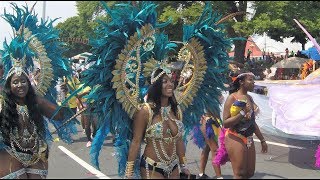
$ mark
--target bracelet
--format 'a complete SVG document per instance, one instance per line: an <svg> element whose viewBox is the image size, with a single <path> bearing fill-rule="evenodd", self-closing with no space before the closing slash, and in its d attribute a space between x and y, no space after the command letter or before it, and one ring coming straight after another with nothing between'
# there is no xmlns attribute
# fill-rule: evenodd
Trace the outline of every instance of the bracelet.
<svg viewBox="0 0 320 180"><path fill-rule="evenodd" d="M185 164L180 164L180 169L182 169L187 168Z"/></svg>
<svg viewBox="0 0 320 180"><path fill-rule="evenodd" d="M187 162L187 160L185 156L182 158L183 164L186 164Z"/></svg>
<svg viewBox="0 0 320 180"><path fill-rule="evenodd" d="M134 170L133 171L134 167L134 161L128 161L126 164L125 176L128 177L132 177Z"/></svg>

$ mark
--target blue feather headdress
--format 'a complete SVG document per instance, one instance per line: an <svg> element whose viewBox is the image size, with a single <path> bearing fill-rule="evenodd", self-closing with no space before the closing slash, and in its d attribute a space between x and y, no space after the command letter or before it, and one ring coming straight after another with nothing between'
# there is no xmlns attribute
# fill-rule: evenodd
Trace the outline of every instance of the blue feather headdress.
<svg viewBox="0 0 320 180"><path fill-rule="evenodd" d="M142 103L149 85L148 80L153 79L152 83L156 78L152 72L160 68L165 73L170 73L171 66L167 62L169 52L176 52L177 44L169 40L167 35L160 33L158 29L170 23L157 24L156 5L150 2L139 2L136 7L129 4L116 4L113 9L109 9L106 4L102 2L105 9L111 17L111 21L107 23L100 21L96 33L97 37L89 42L93 47L92 51L93 55L89 58L89 62L95 63L84 74L86 85L92 86L92 90L87 97L93 104L99 120L99 128L93 141L90 152L92 163L99 169L98 157L105 138L110 133L114 134L116 139L114 145L119 165L118 172L120 176L124 176L129 147L132 137L132 117ZM204 113L204 109L209 109L213 112L219 112L219 98L225 79L223 75L227 70L228 66L227 62L228 58L226 48L230 46L230 42L221 31L221 25L217 25L217 15L212 13L209 5L207 5L202 16L194 25L184 27L184 35L183 46L179 53L179 61L183 61L184 66L181 73L189 74L190 81L186 84L180 83L176 97L181 108L184 112L183 122L186 128L186 137L194 126L199 125L200 118ZM136 176L139 177L139 156L134 167Z"/></svg>
<svg viewBox="0 0 320 180"><path fill-rule="evenodd" d="M106 4L102 2L106 10L112 18L112 21L107 23L101 22L97 30L97 39L91 41L93 48L92 55L88 61L96 63L84 73L86 85L93 87L91 93L86 97L94 101L95 112L99 118L99 129L93 141L90 153L93 164L99 168L98 158L104 139L110 133L115 134L116 140L114 145L116 150L116 156L119 162L119 169L118 171L120 176L124 175L130 141L132 138L132 116L146 92L146 78L142 75L141 70L142 64L150 60L151 57L158 60L166 59L167 51L169 51L176 45L169 42L167 36L155 33L156 29L165 26L165 24L156 24L156 5L148 2L138 3L140 7L136 7L129 4L117 4L115 9L109 9ZM125 81L121 77L122 71L127 74ZM132 104L126 104L124 98L128 98L131 102L132 99ZM154 54L154 49L158 49L159 53ZM125 89L120 83L126 83ZM138 169L136 169L136 175L140 174Z"/></svg>
<svg viewBox="0 0 320 180"><path fill-rule="evenodd" d="M6 39L3 44L3 48L0 52L2 56L2 62L4 66L4 76L8 77L15 73L23 73L28 77L38 68L40 69L40 73L38 83L34 87L37 95L42 96L52 102L55 103L57 93L55 87L58 76L68 75L71 71L68 60L62 57L62 53L64 52L63 43L59 39L59 33L55 28L54 30L52 23L56 20L50 21L44 21L38 22L37 15L32 14L33 6L30 11L27 6L19 7L15 4L11 3L15 14L10 14L5 11L2 16L11 26L14 31L14 37L9 44ZM76 132L75 122L71 122L61 128L63 121L54 121L50 118L49 121L58 129L58 135L67 142L72 142L70 134ZM46 127L47 140L49 143L52 138L51 134ZM67 111L68 116L72 116Z"/></svg>
<svg viewBox="0 0 320 180"><path fill-rule="evenodd" d="M185 88L185 86L177 87L178 90L182 88L184 96L177 99L182 108L185 128L185 140L194 127L195 126L200 126L200 117L205 113L205 109L216 114L220 114L220 105L219 98L222 92L225 88L223 83L227 82L225 74L228 74L228 63L229 57L227 52L227 48L231 47L231 39L226 38L226 35L223 31L224 27L221 23L221 16L213 12L210 3L206 3L202 15L199 17L198 21L191 25L185 25L183 28L183 40L184 46L179 53L179 59L189 62L182 71L182 73L191 69L193 73L191 79L187 85L190 88ZM200 138L193 142L199 142L198 146L201 147L202 142ZM194 57L191 63L190 54ZM201 137L202 135L198 134L193 137ZM201 133L201 131L196 131L195 133Z"/></svg>

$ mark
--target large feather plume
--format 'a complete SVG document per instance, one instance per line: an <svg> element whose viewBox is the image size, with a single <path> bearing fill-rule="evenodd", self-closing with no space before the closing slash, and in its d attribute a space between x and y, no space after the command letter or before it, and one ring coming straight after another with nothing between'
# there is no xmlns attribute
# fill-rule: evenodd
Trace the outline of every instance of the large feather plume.
<svg viewBox="0 0 320 180"><path fill-rule="evenodd" d="M54 103L56 98L57 93L55 88L56 82L58 77L69 75L71 69L68 60L62 57L62 53L65 51L64 44L59 39L59 33L57 29L53 28L53 22L56 20L42 20L39 22L36 14L32 14L32 7L30 11L27 5L21 8L14 3L11 4L15 14L8 13L5 10L2 18L6 20L11 26L14 31L14 38L8 43L6 39L3 44L3 48L0 52L2 56L2 62L4 65L4 75L5 77L11 68L13 59L22 59L25 57L26 62L25 71L30 72L34 70L34 63L33 58L39 58L39 54L36 53L34 49L30 47L30 42L36 40L42 44L47 57L52 60L50 67L52 68L53 76L47 83L49 84L44 97ZM71 121L62 127L60 127L65 121L54 121L50 119L48 120L57 128L59 128L58 133L61 139L69 143L72 142L71 135L77 132L74 121ZM46 129L48 142L53 139L47 127ZM66 113L68 118L72 115L71 111ZM40 71L45 71L48 69L43 69ZM45 122L46 126L49 123Z"/></svg>
<svg viewBox="0 0 320 180"><path fill-rule="evenodd" d="M160 24L156 23L157 18L155 9L156 5L149 2L138 2L137 6L133 6L129 3L125 4L116 4L113 9L109 9L105 2L101 2L107 13L111 16L111 21L107 23L100 21L96 33L97 37L89 42L93 46L92 51L93 55L87 60L94 63L84 74L86 84L92 87L92 90L88 96L89 101L94 101L95 112L99 118L98 120L99 128L91 147L90 154L93 165L99 168L99 162L98 160L100 151L106 136L110 133L114 134L116 138L114 144L116 157L119 163L118 172L120 176L124 176L129 147L132 137L132 121L128 115L124 110L121 103L116 98L116 94L112 81L113 76L111 72L113 71L116 64L116 60L124 47L128 42L130 37L135 33L142 34L139 30L143 25L151 24L153 28L159 28L164 26L168 23ZM167 37L160 34L156 36L156 40L155 49L160 49L167 48L168 51L172 48L173 44L169 42ZM165 53L150 54L146 53L140 57L143 64L151 54L155 58L164 58ZM139 165L136 165L135 175L139 178ZM141 75L141 87L145 84L146 79ZM142 95L146 88L141 88Z"/></svg>
<svg viewBox="0 0 320 180"><path fill-rule="evenodd" d="M186 132L185 139L194 126L199 126L199 120L205 112L204 110L206 109L215 114L220 114L220 106L219 98L221 95L221 91L225 89L224 84L226 81L227 83L225 74L229 71L228 68L228 62L229 58L228 55L227 50L231 45L231 39L227 38L224 32L224 28L223 24L217 23L221 17L217 14L212 12L212 8L210 3L206 3L202 14L197 22L191 25L185 25L183 31L183 42L187 42L192 38L197 38L200 42L200 44L204 47L205 57L207 65L207 69L204 78L203 82L198 90L196 95L192 103L184 112L183 117Z"/></svg>

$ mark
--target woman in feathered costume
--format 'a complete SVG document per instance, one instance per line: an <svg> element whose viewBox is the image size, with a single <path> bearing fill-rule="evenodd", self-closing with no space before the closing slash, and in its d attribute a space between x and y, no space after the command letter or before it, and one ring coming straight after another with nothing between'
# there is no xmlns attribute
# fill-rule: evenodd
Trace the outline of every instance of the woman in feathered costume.
<svg viewBox="0 0 320 180"><path fill-rule="evenodd" d="M210 151L213 159L215 158L218 148L218 139L221 129L222 125L222 121L220 119L220 115L215 115L211 112L207 112L201 119L201 125L202 123L201 129L200 129L204 137L205 144L203 145L206 147L200 147L203 148L200 158L199 178L201 179L205 179L209 178L209 176L205 174L205 171ZM211 160L213 168L215 172L216 178L219 179L223 178L221 173L221 169L219 165L214 164Z"/></svg>
<svg viewBox="0 0 320 180"><path fill-rule="evenodd" d="M46 99L52 99L55 93L55 89L53 84L57 78L56 74L61 73L67 75L67 68L62 68L63 64L67 62L61 58L62 50L59 46L58 35L56 31L52 28L52 22L48 23L42 21L40 25L37 25L37 17L30 12L26 6L24 10L12 3L16 16L10 14L4 13L3 17L12 26L15 31L14 37L9 45L6 41L3 43L4 48L1 52L5 72L4 87L0 97L0 123L1 127L0 134L0 177L12 179L21 178L27 179L36 178L46 178L48 166L49 145L52 138L45 117L50 118L50 121L54 123L51 119L60 120L53 124L57 127L63 123L63 119L67 113L66 108L59 108L53 103ZM71 141L70 133L76 131L74 123L67 123L67 125L59 129L58 133L63 140ZM29 73L33 72L35 60L41 67L39 81L37 86L33 87L29 78Z"/></svg>
<svg viewBox="0 0 320 180"><path fill-rule="evenodd" d="M225 141L225 147L221 146L218 151L218 155L216 156L215 163L219 164L223 164L227 160L226 157L221 156L221 154L229 156L232 165L234 176L234 178L249 178L254 175L255 167L256 160L255 147L253 140L253 133L258 137L261 142L262 153L267 153L267 145L261 132L258 126L255 121L255 114L259 111L258 107L253 100L251 96L247 94L248 91L252 91L254 87L254 73L243 72L239 71L240 72L235 73L235 77L230 90L228 96L224 105L223 116L223 124L226 129L225 133L221 135L226 137L222 140ZM227 154L219 153L224 147Z"/></svg>
<svg viewBox="0 0 320 180"><path fill-rule="evenodd" d="M87 97L94 101L95 112L99 114L99 129L93 141L90 153L94 165L99 166L98 159L100 149L106 136L111 132L116 138L114 145L119 163L119 175L129 177L140 177L140 168L142 178L178 178L178 166L187 175L191 174L186 167L185 144L187 137L194 126L200 126L199 119L204 113L204 109L208 109L212 112L220 112L219 105L219 98L226 78L222 75L228 71L228 56L226 51L230 44L230 40L226 39L223 31L223 26L217 23L220 17L212 13L212 8L208 3L204 8L203 14L195 24L183 26L183 42L170 42L167 36L159 32L159 28L163 27L168 23L160 24L156 22L157 18L155 9L156 5L149 2L138 2L135 7L130 4L118 4L111 10L102 2L112 20L107 23L101 22L97 30L97 39L91 41L94 55L89 58L89 62L95 63L85 74L86 84L93 88ZM178 60L183 66L180 74L192 74L185 84L181 83L175 88L171 79L172 63L168 62L170 52L175 52L176 43L181 43L182 47L178 54ZM140 146L143 139L145 139L146 147L142 157L140 157ZM146 104L143 100L146 95Z"/></svg>

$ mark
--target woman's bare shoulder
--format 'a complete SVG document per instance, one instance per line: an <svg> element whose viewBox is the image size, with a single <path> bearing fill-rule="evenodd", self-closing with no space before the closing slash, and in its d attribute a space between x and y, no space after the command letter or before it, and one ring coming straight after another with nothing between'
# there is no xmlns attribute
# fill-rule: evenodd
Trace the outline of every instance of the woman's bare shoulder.
<svg viewBox="0 0 320 180"><path fill-rule="evenodd" d="M137 111L136 116L148 116L148 115L153 113L152 108L154 108L154 104L152 103L144 103L142 104L141 104Z"/></svg>

